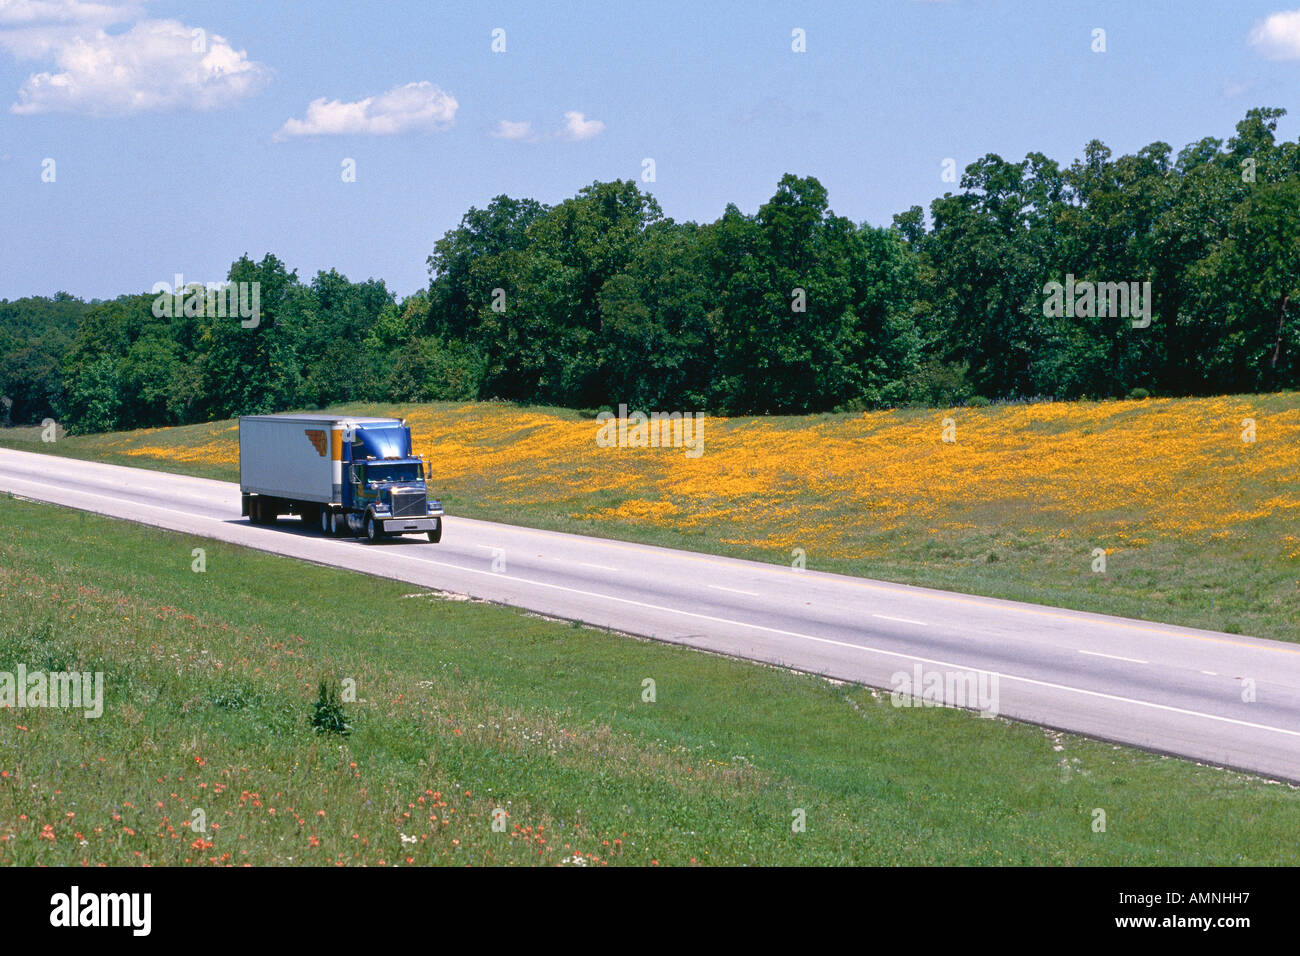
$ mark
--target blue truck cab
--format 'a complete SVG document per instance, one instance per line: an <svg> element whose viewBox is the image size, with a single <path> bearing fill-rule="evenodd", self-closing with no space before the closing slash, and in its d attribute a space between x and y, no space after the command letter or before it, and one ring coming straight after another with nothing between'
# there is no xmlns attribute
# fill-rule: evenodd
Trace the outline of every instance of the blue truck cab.
<svg viewBox="0 0 1300 956"><path fill-rule="evenodd" d="M348 528L372 541L390 535L424 531L435 544L441 538L443 510L439 501L428 499L425 462L413 454L411 431L404 421L394 420L389 423L360 423L344 431L342 455L344 481L341 490L341 510L345 512Z"/></svg>

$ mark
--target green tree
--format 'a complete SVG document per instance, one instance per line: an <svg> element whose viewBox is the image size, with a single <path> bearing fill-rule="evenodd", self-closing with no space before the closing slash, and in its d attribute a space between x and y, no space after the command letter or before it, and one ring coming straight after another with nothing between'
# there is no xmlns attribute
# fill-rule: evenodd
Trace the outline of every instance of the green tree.
<svg viewBox="0 0 1300 956"><path fill-rule="evenodd" d="M666 220L651 225L626 268L603 282L599 301L602 323L599 346L608 392L602 404L627 403L630 407L645 409L707 409L717 353L709 320L709 278L705 270L698 229L693 223L682 226Z"/></svg>
<svg viewBox="0 0 1300 956"><path fill-rule="evenodd" d="M1300 181L1294 180L1256 184L1250 194L1231 211L1226 239L1194 267L1193 276L1199 293L1192 306L1221 330L1214 340L1214 348L1201 355L1206 386L1212 391L1252 391L1296 384L1300 339L1293 313L1300 294Z"/></svg>
<svg viewBox="0 0 1300 956"><path fill-rule="evenodd" d="M257 283L260 311L256 321L235 316L204 315L196 325L202 386L202 413L209 418L222 418L243 414L272 412L295 405L299 395L300 365L294 346L298 331L294 322L303 312L300 300L304 293L295 271L290 272L278 258L268 253L259 263L244 255L231 266L227 278L230 283Z"/></svg>
<svg viewBox="0 0 1300 956"><path fill-rule="evenodd" d="M301 376L296 386L296 400L302 404L318 407L341 402L383 398L378 384L388 372L393 355L357 347L359 343L365 342L384 311L394 305L394 298L382 281L373 279L355 284L335 270L318 272L308 288L292 298L287 318L282 318L282 325L292 341L293 354L301 370Z"/></svg>

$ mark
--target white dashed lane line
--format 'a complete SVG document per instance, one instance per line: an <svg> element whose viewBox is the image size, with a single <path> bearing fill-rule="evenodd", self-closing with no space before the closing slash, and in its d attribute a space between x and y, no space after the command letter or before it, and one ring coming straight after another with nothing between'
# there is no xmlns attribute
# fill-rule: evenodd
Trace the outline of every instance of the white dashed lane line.
<svg viewBox="0 0 1300 956"><path fill-rule="evenodd" d="M1080 649L1078 653L1090 656L1093 656L1122 661L1139 664L1149 664L1149 661L1098 652L1094 652Z"/></svg>
<svg viewBox="0 0 1300 956"><path fill-rule="evenodd" d="M756 597L760 596L758 592L755 592L717 585L711 584L707 586L712 589L733 593Z"/></svg>
<svg viewBox="0 0 1300 956"><path fill-rule="evenodd" d="M905 618L879 614L871 615L876 618L895 622L911 624L921 626L928 626L927 622L924 622Z"/></svg>

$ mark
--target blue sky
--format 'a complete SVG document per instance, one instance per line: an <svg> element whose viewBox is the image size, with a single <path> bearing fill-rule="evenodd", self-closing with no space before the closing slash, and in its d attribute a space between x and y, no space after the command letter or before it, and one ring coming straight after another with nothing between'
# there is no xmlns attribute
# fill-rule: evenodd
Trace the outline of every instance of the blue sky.
<svg viewBox="0 0 1300 956"><path fill-rule="evenodd" d="M90 298L144 290L181 272L188 281L218 281L238 255L274 252L305 279L332 266L354 279L381 278L401 296L423 287L431 245L471 207L502 193L556 203L596 179L641 178L644 158L654 158L656 182L643 184L673 219L713 220L729 201L752 213L787 171L820 178L836 213L876 225L953 187L939 179L945 157L962 167L987 151L1017 159L1034 149L1068 163L1092 137L1123 153L1160 139L1178 148L1205 135L1227 138L1247 109L1261 105L1294 109L1278 130L1288 140L1300 133L1300 0L867 0L839 3L404 3L150 2L146 0L0 0L0 298L67 291ZM791 50L795 28L806 31L806 53ZM1106 52L1092 52L1095 28L1105 29ZM343 160L355 160L356 182L343 182ZM505 30L505 53L491 49L496 28ZM54 159L54 182L41 181L45 160Z"/></svg>

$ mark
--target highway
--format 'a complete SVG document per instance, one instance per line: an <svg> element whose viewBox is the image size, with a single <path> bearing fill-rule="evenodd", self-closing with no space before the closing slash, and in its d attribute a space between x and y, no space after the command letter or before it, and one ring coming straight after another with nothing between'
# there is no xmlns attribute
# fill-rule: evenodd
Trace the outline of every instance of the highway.
<svg viewBox="0 0 1300 956"><path fill-rule="evenodd" d="M665 641L889 689L900 672L949 687L944 699L1007 717L1300 783L1300 645L1028 604L450 516L440 545L413 536L371 546L356 538L330 539L290 518L272 527L255 527L241 517L237 484L0 449L0 491L458 594L462 594Z"/></svg>

